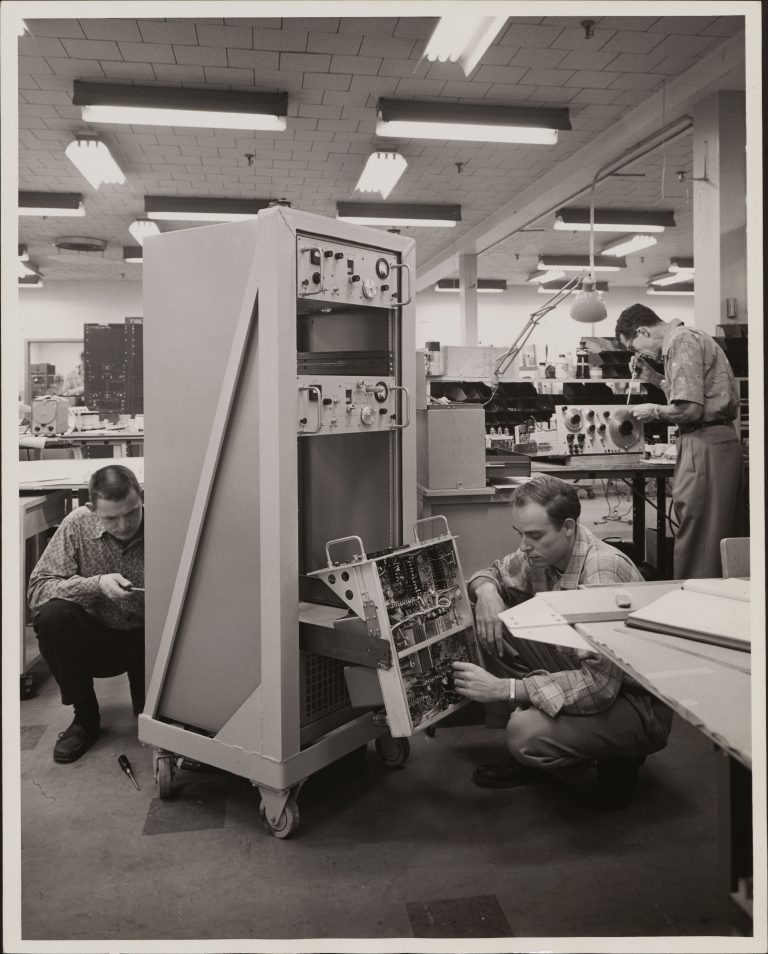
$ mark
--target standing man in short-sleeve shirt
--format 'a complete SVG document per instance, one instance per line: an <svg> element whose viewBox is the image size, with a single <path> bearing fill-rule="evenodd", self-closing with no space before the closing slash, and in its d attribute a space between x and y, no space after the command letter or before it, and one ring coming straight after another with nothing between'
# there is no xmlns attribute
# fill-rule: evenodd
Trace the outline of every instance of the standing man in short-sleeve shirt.
<svg viewBox="0 0 768 954"><path fill-rule="evenodd" d="M677 320L665 322L643 304L634 304L620 314L616 327L616 336L624 347L633 352L643 378L652 377L652 363L663 361L663 380L659 381L669 401L669 405L643 404L632 407L632 413L641 421L662 420L678 426L677 458L673 482L673 510L677 526L674 550L674 573L676 578L721 577L720 541L724 538L745 535L743 463L739 438L733 426L739 407L738 387L725 354L712 337Z"/></svg>

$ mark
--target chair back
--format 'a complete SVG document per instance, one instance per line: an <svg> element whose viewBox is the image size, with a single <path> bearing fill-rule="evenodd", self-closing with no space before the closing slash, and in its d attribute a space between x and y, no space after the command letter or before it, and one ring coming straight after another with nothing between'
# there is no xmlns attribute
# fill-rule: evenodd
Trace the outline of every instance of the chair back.
<svg viewBox="0 0 768 954"><path fill-rule="evenodd" d="M733 577L750 577L750 537L745 537L723 538L720 543L722 574L724 578Z"/></svg>

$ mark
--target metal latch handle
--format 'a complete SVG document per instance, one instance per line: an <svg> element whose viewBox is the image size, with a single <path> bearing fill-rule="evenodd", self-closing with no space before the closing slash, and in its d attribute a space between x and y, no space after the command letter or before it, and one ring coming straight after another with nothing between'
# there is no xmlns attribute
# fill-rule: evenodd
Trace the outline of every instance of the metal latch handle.
<svg viewBox="0 0 768 954"><path fill-rule="evenodd" d="M322 428L322 392L319 386L301 386L298 391L314 391L317 395L317 427L313 430L299 431L299 435L309 435L319 433Z"/></svg>
<svg viewBox="0 0 768 954"><path fill-rule="evenodd" d="M400 391L404 393L405 411L405 419L404 423L390 423L390 429L403 429L408 427L410 423L410 394L408 388L404 386L390 385L390 391Z"/></svg>
<svg viewBox="0 0 768 954"><path fill-rule="evenodd" d="M318 246L311 246L301 248L301 253L311 253L315 251L318 253L320 265L319 266L320 280L319 285L316 291L304 291L300 293L301 297L307 297L320 294L325 291L323 284L323 250Z"/></svg>
<svg viewBox="0 0 768 954"><path fill-rule="evenodd" d="M434 539L435 537L446 536L450 536L451 532L448 524L447 519L444 515L438 514L436 515L418 520L413 525L414 539L416 543L422 543L426 540ZM432 523L435 521L441 521L445 528L444 532L439 532L423 539L419 537L419 526L425 524Z"/></svg>
<svg viewBox="0 0 768 954"><path fill-rule="evenodd" d="M401 308L411 303L412 299L412 282L410 266L406 263L398 263L391 265L391 268L396 269L406 269L408 276L408 294L409 296L406 301L401 301L394 303L394 307ZM401 278L401 286L402 284L402 276Z"/></svg>
<svg viewBox="0 0 768 954"><path fill-rule="evenodd" d="M358 536L353 535L334 539L327 542L325 547L328 565L331 569L335 565L331 555L331 547L344 543L348 543L355 540L359 546L359 554L354 556L353 560L345 560L341 562L359 562L366 559L366 555L362 539Z"/></svg>

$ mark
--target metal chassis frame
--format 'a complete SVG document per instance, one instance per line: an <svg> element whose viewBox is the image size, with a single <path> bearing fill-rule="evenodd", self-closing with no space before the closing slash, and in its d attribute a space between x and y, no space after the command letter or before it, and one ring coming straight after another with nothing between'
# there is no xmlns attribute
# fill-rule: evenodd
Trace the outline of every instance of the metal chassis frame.
<svg viewBox="0 0 768 954"><path fill-rule="evenodd" d="M260 213L254 258L243 297L182 553L139 727L140 740L247 778L259 787L269 818L278 819L293 788L314 772L389 730L366 713L331 731L301 751L299 711L284 711L279 701L288 694L299 669L298 604L297 459L296 434L274 426L260 429L259 486L261 520L259 545L262 580L260 632L279 630L279 651L262 657L261 683L213 738L157 719L158 706L191 577L247 347L258 305L259 405L290 407L295 400L296 362L296 321L264 320L264 316L295 315L296 273L279 262L285 240L295 244L295 232L321 234L330 239L389 249L412 265L414 242L406 238L279 207ZM416 517L415 468L415 427L402 430L403 485L402 489L402 538ZM402 347L398 356L401 383L415 379L415 350ZM242 741L257 724L261 732L261 751L250 751ZM408 322L413 328L413 305L409 302Z"/></svg>

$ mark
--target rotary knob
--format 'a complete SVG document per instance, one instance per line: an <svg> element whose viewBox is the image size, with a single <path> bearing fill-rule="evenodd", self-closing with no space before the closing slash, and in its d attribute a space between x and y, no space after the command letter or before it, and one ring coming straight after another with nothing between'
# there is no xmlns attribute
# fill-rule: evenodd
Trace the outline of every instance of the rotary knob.
<svg viewBox="0 0 768 954"><path fill-rule="evenodd" d="M368 299L373 299L376 295L378 291L378 286L372 279L365 279L362 284L362 288L363 296Z"/></svg>
<svg viewBox="0 0 768 954"><path fill-rule="evenodd" d="M376 414L374 409L371 405L367 404L361 408L361 420L364 425L369 426L375 423L376 418Z"/></svg>

